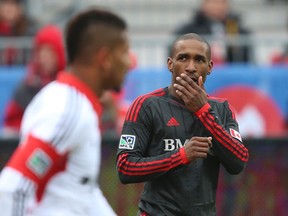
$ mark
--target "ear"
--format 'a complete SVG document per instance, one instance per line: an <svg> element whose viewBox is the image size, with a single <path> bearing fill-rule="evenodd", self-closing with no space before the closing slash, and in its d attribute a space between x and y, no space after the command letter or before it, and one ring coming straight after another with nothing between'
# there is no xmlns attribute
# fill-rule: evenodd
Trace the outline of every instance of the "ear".
<svg viewBox="0 0 288 216"><path fill-rule="evenodd" d="M95 64L96 64L103 70L105 70L102 72L109 70L111 66L111 59L110 61L111 56L108 48L107 47L104 47L100 48L95 54L94 59Z"/></svg>
<svg viewBox="0 0 288 216"><path fill-rule="evenodd" d="M213 65L214 64L212 60L210 60L210 62L208 64L208 70L207 75L210 75L212 71Z"/></svg>
<svg viewBox="0 0 288 216"><path fill-rule="evenodd" d="M169 71L172 72L174 71L172 71L173 69L173 62L171 57L168 57L167 60L167 66Z"/></svg>

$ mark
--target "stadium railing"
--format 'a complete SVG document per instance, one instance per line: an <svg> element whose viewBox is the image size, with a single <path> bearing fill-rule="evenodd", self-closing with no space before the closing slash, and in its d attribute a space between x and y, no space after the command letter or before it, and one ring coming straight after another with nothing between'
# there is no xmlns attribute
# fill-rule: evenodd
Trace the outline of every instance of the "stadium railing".
<svg viewBox="0 0 288 216"><path fill-rule="evenodd" d="M225 38L217 38L204 35L208 42L213 43L221 42L224 46L229 45L247 45L251 46L250 61L249 63L256 64L270 64L271 58L275 53L283 51L288 45L288 35L283 33L277 34L266 33L268 34L251 34L251 36L228 36ZM135 33L131 35L131 48L135 53L138 59L138 65L142 67L151 66L155 67L164 65L165 64L168 52L168 48L171 44L174 38L172 34L164 34L149 32L139 34ZM0 65L26 64L29 60L31 53L32 41L32 37L0 37Z"/></svg>

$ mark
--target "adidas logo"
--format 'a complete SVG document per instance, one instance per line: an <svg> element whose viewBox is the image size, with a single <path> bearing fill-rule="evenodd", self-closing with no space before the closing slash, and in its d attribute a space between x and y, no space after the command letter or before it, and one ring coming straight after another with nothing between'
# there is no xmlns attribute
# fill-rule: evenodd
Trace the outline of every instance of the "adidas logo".
<svg viewBox="0 0 288 216"><path fill-rule="evenodd" d="M179 126L180 125L177 120L173 117L171 117L171 118L167 123L166 125L169 126Z"/></svg>

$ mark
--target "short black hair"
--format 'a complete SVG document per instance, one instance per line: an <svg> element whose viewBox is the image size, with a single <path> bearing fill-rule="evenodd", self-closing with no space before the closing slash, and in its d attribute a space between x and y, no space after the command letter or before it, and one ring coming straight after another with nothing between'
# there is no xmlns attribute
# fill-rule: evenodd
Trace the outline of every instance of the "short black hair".
<svg viewBox="0 0 288 216"><path fill-rule="evenodd" d="M204 38L199 35L195 33L189 33L181 35L180 36L176 38L172 44L170 52L170 54L171 58L174 52L176 42L177 44L179 41L186 40L195 40L205 43L207 45L208 57L209 61L211 58L211 48L209 44Z"/></svg>
<svg viewBox="0 0 288 216"><path fill-rule="evenodd" d="M69 21L66 28L66 35L65 39L68 62L69 63L73 62L76 58L81 56L86 48L90 46L97 46L108 45L116 42L117 38L117 34L110 34L116 31L123 31L127 30L127 25L125 21L121 17L110 11L105 9L99 8L94 8L82 12L78 14ZM99 28L99 30L96 29Z"/></svg>

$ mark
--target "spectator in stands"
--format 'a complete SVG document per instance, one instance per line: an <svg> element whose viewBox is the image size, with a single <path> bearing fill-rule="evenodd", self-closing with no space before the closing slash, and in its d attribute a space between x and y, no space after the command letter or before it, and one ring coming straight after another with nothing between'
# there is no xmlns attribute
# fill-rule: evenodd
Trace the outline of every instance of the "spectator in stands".
<svg viewBox="0 0 288 216"><path fill-rule="evenodd" d="M273 53L271 59L271 64L276 65L278 64L283 65L288 65L288 44L284 44L282 50L278 50ZM287 31L288 29L288 18L287 20ZM288 123L287 121L287 125L288 126ZM288 127L287 126L287 129L288 129ZM288 119L286 120L288 121Z"/></svg>
<svg viewBox="0 0 288 216"><path fill-rule="evenodd" d="M87 8L90 6L95 5L95 1L93 0L87 0L83 1L75 0L66 0L62 1L52 0L39 1L31 0L26 0L27 4L27 9L29 13L30 16L37 21L40 25L44 25L48 23L57 23L58 26L63 27L64 27L67 22L71 16L76 13L82 9ZM49 11L49 13L46 12Z"/></svg>
<svg viewBox="0 0 288 216"><path fill-rule="evenodd" d="M272 55L271 62L273 65L280 64L288 65L288 45L286 45L286 48L282 51L277 52Z"/></svg>
<svg viewBox="0 0 288 216"><path fill-rule="evenodd" d="M34 35L36 31L37 27L36 22L29 18L26 14L23 6L23 2L20 0L0 0L0 37L11 37L30 36ZM19 50L14 47L13 44L6 44L6 46L1 52L1 64L8 65L25 63L25 55L27 54L26 50Z"/></svg>
<svg viewBox="0 0 288 216"><path fill-rule="evenodd" d="M35 36L34 40L32 58L31 56L31 61L27 66L27 74L24 80L20 84L17 88L11 100L8 104L5 111L4 122L4 133L7 134L18 135L18 133L24 111L29 103L39 90L47 84L55 79L58 71L65 69L65 55L64 44L61 30L56 26L52 25L48 25L39 30L39 31Z"/></svg>
<svg viewBox="0 0 288 216"><path fill-rule="evenodd" d="M34 34L36 30L36 23L31 20L25 13L21 0L0 0L0 35L3 36L30 36Z"/></svg>
<svg viewBox="0 0 288 216"><path fill-rule="evenodd" d="M251 46L245 45L225 45L225 36L235 36L242 35L247 36L250 34L248 30L242 26L241 22L238 15L230 11L229 0L202 0L200 8L196 12L195 16L190 20L190 22L179 27L178 27L174 33L176 36L187 33L194 32L207 37L206 39L210 42L212 50L212 58L215 64L227 63L236 62L247 62L250 60L251 50Z"/></svg>

